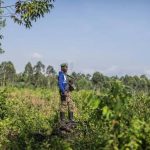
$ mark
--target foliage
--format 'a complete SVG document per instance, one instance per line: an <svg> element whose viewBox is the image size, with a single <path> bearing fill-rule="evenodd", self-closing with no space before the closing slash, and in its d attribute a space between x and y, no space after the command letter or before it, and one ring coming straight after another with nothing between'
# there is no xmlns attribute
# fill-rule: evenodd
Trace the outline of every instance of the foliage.
<svg viewBox="0 0 150 150"><path fill-rule="evenodd" d="M16 71L15 67L11 61L7 61L9 62L2 62L0 65L0 85L10 85L19 87L23 87L38 88L36 87L55 89L57 88L57 75L54 67L50 65L46 66L40 61L39 61L33 66L29 61L25 66L24 71L20 73L16 73ZM118 80L122 82L123 82L123 84L131 88L132 92L145 93L150 93L150 82L149 78L144 75L138 76L130 76L126 75L119 78L118 76L110 77L104 75L99 72L95 72L93 75L74 72L70 75L74 78L74 82L77 88L77 90L95 90L96 93L103 92L101 93L108 91L112 88L112 86L111 82Z"/></svg>
<svg viewBox="0 0 150 150"><path fill-rule="evenodd" d="M3 82L0 83L0 85L7 85L5 84L14 82L16 73L16 71L12 62L10 61L6 62L2 62L0 65L0 74L1 76L0 77L3 78Z"/></svg>
<svg viewBox="0 0 150 150"><path fill-rule="evenodd" d="M0 149L5 149L3 148L12 149L24 149L25 146L28 149L35 149L39 147L40 145L40 141L38 145L36 140L44 140L44 134L48 134L52 132L53 121L58 109L58 97L53 95L53 97L50 102L49 100L51 91L41 90L40 89L35 91L29 90L19 90L15 88L11 88L7 89L7 94L6 92L2 90L1 95L3 94L3 93L7 95L7 101L6 103L6 98L3 96L0 97L0 104L1 108L0 115L2 116L0 122L0 132L2 133L0 137ZM37 136L42 139L36 139ZM47 98L45 95L47 92ZM7 110L4 108L7 107Z"/></svg>
<svg viewBox="0 0 150 150"><path fill-rule="evenodd" d="M47 12L48 14L53 7L53 3L52 5L53 0L31 0L27 1L18 1L15 3L15 7L16 11L15 10L15 15L13 15L11 16L14 21L15 22L16 22L21 25L25 25L28 29L29 28L32 26L32 22L35 21L37 21L38 18L44 17L45 12L46 14Z"/></svg>
<svg viewBox="0 0 150 150"><path fill-rule="evenodd" d="M7 111L6 100L6 90L0 90L0 119L4 119L7 115Z"/></svg>
<svg viewBox="0 0 150 150"><path fill-rule="evenodd" d="M49 13L54 6L53 5L54 0L17 0L14 4L7 6L5 3L5 1L0 0L0 31L5 25L5 18L12 18L14 22L20 25L22 25L26 27L26 28L30 28L32 27L32 23L37 21L39 18L43 18L45 15L45 14ZM1 41L0 40L0 54L4 52L1 47ZM0 39L2 41L3 35L0 34ZM3 13L4 11L9 12L4 14Z"/></svg>
<svg viewBox="0 0 150 150"><path fill-rule="evenodd" d="M59 98L59 93L55 90L43 89L39 88L35 89L20 88L10 87L4 90L2 88L0 97L2 114L4 114L0 121L0 149L60 149L69 150L74 149L78 150L83 149L92 150L96 149L125 150L129 149L133 150L146 149L150 149L150 118L149 120L150 112L149 108L150 106L150 99L148 93L144 92L142 93L136 92L118 80L112 80L110 83L111 88L99 93L97 91L85 90L76 91L71 94L76 106L75 115L75 119L78 120L78 125L74 132L70 133L65 137L61 137L53 135L53 129L58 120Z"/></svg>
<svg viewBox="0 0 150 150"><path fill-rule="evenodd" d="M88 130L89 132L88 134L93 136L86 136L79 139L81 140L77 139L78 144L80 142L79 146L85 149L113 149L117 150L122 149L131 149L135 150L142 149L149 149L150 147L149 134L150 124L150 120L146 116L150 114L149 108L150 100L148 96L144 95L144 97L138 96L134 94L133 94L132 90L124 85L119 81L113 81L111 84L112 88L108 91L105 93L101 94L99 98L100 100L99 105L98 103L97 107L94 112L91 113L87 120L89 128ZM138 108L137 106L140 101L140 105ZM143 112L143 108L145 113L141 113L139 112Z"/></svg>

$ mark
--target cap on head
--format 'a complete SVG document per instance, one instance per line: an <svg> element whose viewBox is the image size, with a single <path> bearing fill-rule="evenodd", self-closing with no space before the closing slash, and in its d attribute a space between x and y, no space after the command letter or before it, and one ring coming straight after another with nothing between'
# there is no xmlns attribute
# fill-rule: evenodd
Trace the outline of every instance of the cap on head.
<svg viewBox="0 0 150 150"><path fill-rule="evenodd" d="M63 63L62 65L61 63L61 67L68 67L68 64L67 63Z"/></svg>

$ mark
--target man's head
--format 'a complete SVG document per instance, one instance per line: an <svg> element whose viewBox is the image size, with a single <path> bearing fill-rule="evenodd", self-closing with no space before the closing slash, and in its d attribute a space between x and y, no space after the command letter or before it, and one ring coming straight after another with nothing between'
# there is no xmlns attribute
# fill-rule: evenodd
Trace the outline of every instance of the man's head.
<svg viewBox="0 0 150 150"><path fill-rule="evenodd" d="M61 63L61 71L64 71L62 72L67 73L68 69L68 64L67 63L63 63L62 65Z"/></svg>

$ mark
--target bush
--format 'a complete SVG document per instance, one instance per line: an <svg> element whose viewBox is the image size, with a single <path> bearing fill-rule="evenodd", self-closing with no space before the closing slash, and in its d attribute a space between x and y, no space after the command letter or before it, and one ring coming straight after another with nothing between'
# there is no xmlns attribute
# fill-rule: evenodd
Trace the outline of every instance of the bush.
<svg viewBox="0 0 150 150"><path fill-rule="evenodd" d="M55 125L58 121L59 99L59 95L58 91L54 91L47 89L8 88L0 91L0 113L1 117L0 124L0 149L46 149L79 150L83 149L92 150L98 149L123 150L132 149L130 150L150 149L150 100L148 93L138 93L131 91L133 90L119 81L114 81L110 83L110 88L101 93L94 92L89 90L82 90L72 93L72 98L76 105L75 118L78 122L78 126L71 133L67 133L66 137L57 136L52 134Z"/></svg>

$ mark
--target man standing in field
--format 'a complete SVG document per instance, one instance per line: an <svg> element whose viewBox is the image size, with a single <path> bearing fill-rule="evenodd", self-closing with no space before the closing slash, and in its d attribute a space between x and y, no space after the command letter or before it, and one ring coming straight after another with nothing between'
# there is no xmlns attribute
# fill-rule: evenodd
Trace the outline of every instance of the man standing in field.
<svg viewBox="0 0 150 150"><path fill-rule="evenodd" d="M65 122L65 113L68 112L68 117L70 122L73 123L74 123L73 117L74 109L74 104L71 98L69 85L70 87L69 82L69 81L67 77L68 65L69 64L63 63L65 64L61 64L61 71L59 72L58 79L58 83L60 94L61 103L60 106L60 118L61 122Z"/></svg>

